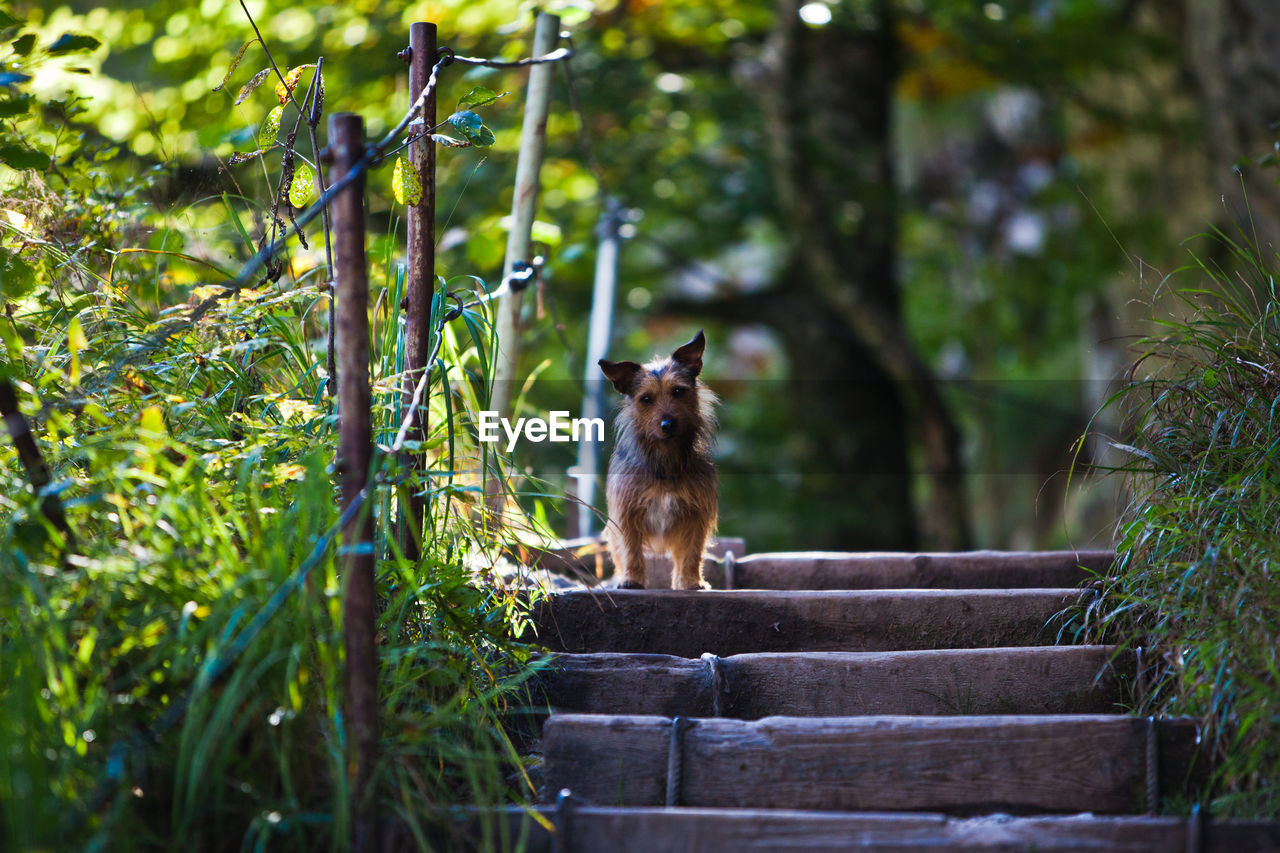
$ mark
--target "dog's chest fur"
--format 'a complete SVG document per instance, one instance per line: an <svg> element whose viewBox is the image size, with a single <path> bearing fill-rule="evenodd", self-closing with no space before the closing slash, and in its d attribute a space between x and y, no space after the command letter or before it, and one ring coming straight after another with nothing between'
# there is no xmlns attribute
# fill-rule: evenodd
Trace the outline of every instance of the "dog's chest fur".
<svg viewBox="0 0 1280 853"><path fill-rule="evenodd" d="M676 498L670 494L662 494L648 504L646 512L646 519L648 531L656 537L661 538L675 526L679 511L679 504Z"/></svg>

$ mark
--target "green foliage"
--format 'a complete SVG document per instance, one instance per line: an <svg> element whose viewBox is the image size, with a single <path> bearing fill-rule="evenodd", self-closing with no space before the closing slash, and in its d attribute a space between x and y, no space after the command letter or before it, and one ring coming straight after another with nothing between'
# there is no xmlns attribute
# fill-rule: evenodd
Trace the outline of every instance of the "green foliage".
<svg viewBox="0 0 1280 853"><path fill-rule="evenodd" d="M36 99L22 91L1 102L4 159L44 156L57 168L5 173L0 181L0 377L14 380L55 479L42 495L32 493L12 446L0 443L0 739L0 845L7 849L80 847L344 849L349 832L347 739L342 703L342 565L332 459L336 421L326 357L329 291L322 250L295 240L255 286L232 293L224 286L241 260L283 227L276 213L283 199L300 208L315 198L315 159L289 146L306 121L294 102L318 116L324 85L305 63L289 70L269 113L235 144L258 138L250 160L279 152L278 168L241 178L249 193L216 192L187 207L158 208L163 171L111 160L112 149L86 141L84 105L74 97L40 104L46 120L36 133ZM371 305L375 432L379 446L374 488L362 510L375 516L383 743L370 794L406 844L449 850L450 805L528 798L532 785L506 728L533 666L522 642L526 598L476 577L503 545L483 521L479 473L489 461L470 424L492 384L492 325L486 303L468 305L454 325L435 329L429 346L440 358L426 395L428 435L403 438L403 249L385 235L374 238ZM401 499L414 492L427 498L422 557L413 563L402 557L394 525ZM469 277L442 281L432 313L437 319L483 281ZM64 504L75 540L67 541L39 511L48 493ZM35 75L50 61L43 37L20 41ZM467 118L471 146L495 140L491 131ZM5 70L5 85L22 86L34 75ZM92 47L75 39L52 42L67 53ZM409 469L410 454L424 456L430 470ZM472 107L497 97L477 90Z"/></svg>
<svg viewBox="0 0 1280 853"><path fill-rule="evenodd" d="M1219 262L1196 256L1194 265L1174 276L1198 275L1204 283L1174 291L1180 312L1160 321L1161 333L1143 340L1135 373L1142 372L1110 403L1131 419L1131 438L1115 447L1128 460L1117 468L1131 485L1132 497L1121 521L1118 564L1085 616L1089 636L1141 647L1151 671L1135 702L1138 712L1192 715L1202 720L1216 761L1215 814L1276 818L1280 813L1280 654L1275 640L1280 626L1280 591L1274 558L1280 551L1280 420L1280 304L1275 287L1275 258L1244 239L1235 243L1219 233L1211 250L1224 249L1228 257Z"/></svg>

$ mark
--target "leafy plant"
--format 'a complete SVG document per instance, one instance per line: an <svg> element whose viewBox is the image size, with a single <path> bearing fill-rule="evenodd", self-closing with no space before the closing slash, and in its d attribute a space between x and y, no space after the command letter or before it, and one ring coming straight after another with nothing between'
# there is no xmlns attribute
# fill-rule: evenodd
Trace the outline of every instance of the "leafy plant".
<svg viewBox="0 0 1280 853"><path fill-rule="evenodd" d="M1160 332L1143 340L1133 379L1109 404L1124 411L1132 427L1126 440L1114 446L1127 460L1115 469L1125 475L1133 493L1121 521L1117 565L1088 612L1087 632L1093 639L1113 639L1142 650L1147 672L1141 673L1134 708L1141 713L1187 714L1200 718L1215 759L1216 810L1237 816L1280 816L1280 654L1275 640L1280 627L1280 582L1274 555L1280 552L1280 304L1275 287L1275 260L1249 239L1232 240L1219 232L1211 247L1227 255L1221 262L1193 253L1193 263L1167 280L1197 275L1203 283L1170 291L1179 312L1159 322Z"/></svg>

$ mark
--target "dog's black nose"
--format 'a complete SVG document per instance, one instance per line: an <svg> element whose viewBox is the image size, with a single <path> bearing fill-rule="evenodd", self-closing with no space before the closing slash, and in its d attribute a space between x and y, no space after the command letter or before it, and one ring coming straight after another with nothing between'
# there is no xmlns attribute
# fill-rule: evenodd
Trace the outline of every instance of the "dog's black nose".
<svg viewBox="0 0 1280 853"><path fill-rule="evenodd" d="M676 428L677 424L674 418L668 416L662 418L659 424L660 428L664 434L671 434Z"/></svg>

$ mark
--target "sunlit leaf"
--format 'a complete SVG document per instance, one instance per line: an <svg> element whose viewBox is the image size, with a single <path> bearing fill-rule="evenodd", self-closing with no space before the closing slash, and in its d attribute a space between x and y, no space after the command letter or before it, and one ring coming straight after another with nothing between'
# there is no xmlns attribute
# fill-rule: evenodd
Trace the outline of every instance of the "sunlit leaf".
<svg viewBox="0 0 1280 853"><path fill-rule="evenodd" d="M510 93L507 92L496 93L489 89L484 87L476 87L461 98L458 103L459 110L465 110L469 108L483 106L492 103Z"/></svg>
<svg viewBox="0 0 1280 853"><path fill-rule="evenodd" d="M18 145L11 144L0 146L0 160L12 168L19 170L34 170L43 171L49 168L51 160L47 154Z"/></svg>
<svg viewBox="0 0 1280 853"><path fill-rule="evenodd" d="M270 67L261 70L249 81L241 88L234 102L235 106L243 103L263 81L271 71Z"/></svg>
<svg viewBox="0 0 1280 853"><path fill-rule="evenodd" d="M67 330L67 350L70 356L68 376L71 385L76 386L80 385L81 371L81 364L80 353L89 345L78 317L72 317Z"/></svg>
<svg viewBox="0 0 1280 853"><path fill-rule="evenodd" d="M290 204L295 208L302 208L309 202L313 194L315 177L313 169L307 164L299 161L296 166L288 194Z"/></svg>
<svg viewBox="0 0 1280 853"><path fill-rule="evenodd" d="M460 148L471 147L469 142L445 135L437 134L432 134L431 139L435 142L450 148Z"/></svg>
<svg viewBox="0 0 1280 853"><path fill-rule="evenodd" d="M231 63L221 83L212 90L219 91L224 88L235 70L238 66L245 54L248 48L255 40L251 39L244 42Z"/></svg>
<svg viewBox="0 0 1280 853"><path fill-rule="evenodd" d="M277 83L275 90L280 103L284 104L288 102L290 95L296 88L302 74L306 69L315 67L314 64L305 64L291 69L285 76L283 83Z"/></svg>
<svg viewBox="0 0 1280 853"><path fill-rule="evenodd" d="M403 155L397 159L393 170L392 183L393 192L397 201L402 205L410 206L418 204L422 198L423 188L416 170L412 165L407 156Z"/></svg>
<svg viewBox="0 0 1280 853"><path fill-rule="evenodd" d="M68 350L73 353L78 353L85 349L88 345L87 339L83 331L82 325L78 317L73 317L68 327L67 333L68 343Z"/></svg>
<svg viewBox="0 0 1280 853"><path fill-rule="evenodd" d="M166 432L164 417L162 410L157 406L147 406L140 414L140 427L142 432L154 436L163 436Z"/></svg>
<svg viewBox="0 0 1280 853"><path fill-rule="evenodd" d="M260 129L258 135L258 141L260 145L270 146L276 139L279 129L284 109L284 105L280 105L275 107L269 112Z"/></svg>
<svg viewBox="0 0 1280 853"><path fill-rule="evenodd" d="M46 48L46 52L52 55L60 55L73 52L82 52L91 51L100 46L101 42L95 37L80 34L64 33Z"/></svg>
<svg viewBox="0 0 1280 853"><path fill-rule="evenodd" d="M234 165L251 160L260 156L266 152L266 149L259 149L252 152L245 153L239 152L234 153L228 160L228 165Z"/></svg>
<svg viewBox="0 0 1280 853"><path fill-rule="evenodd" d="M15 55L22 57L27 56L31 51L35 45L37 38L35 34L29 33L21 36L12 43L12 47Z"/></svg>

